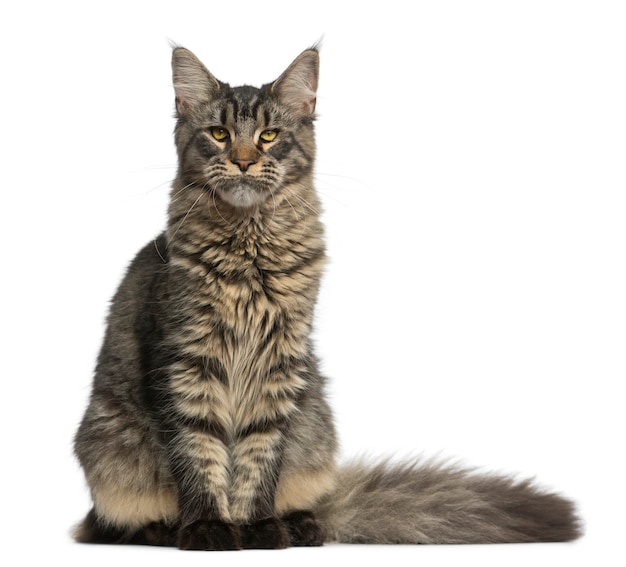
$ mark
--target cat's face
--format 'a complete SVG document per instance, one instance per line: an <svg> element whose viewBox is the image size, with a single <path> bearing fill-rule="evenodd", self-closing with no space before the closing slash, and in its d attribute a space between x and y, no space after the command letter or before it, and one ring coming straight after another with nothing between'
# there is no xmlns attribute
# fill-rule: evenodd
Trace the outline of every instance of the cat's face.
<svg viewBox="0 0 626 567"><path fill-rule="evenodd" d="M186 186L200 188L231 207L249 209L280 197L284 188L296 183L312 170L315 151L313 125L318 72L318 54L314 49L303 52L277 80L260 88L246 86L233 88L217 80L192 53L185 49L177 48L174 52L172 62L178 121L176 131L176 139L179 157L179 178Z"/></svg>

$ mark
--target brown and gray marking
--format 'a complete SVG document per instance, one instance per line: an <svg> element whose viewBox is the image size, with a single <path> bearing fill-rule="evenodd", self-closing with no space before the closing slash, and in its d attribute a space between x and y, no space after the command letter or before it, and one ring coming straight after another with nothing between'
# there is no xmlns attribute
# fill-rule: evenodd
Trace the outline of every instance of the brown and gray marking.
<svg viewBox="0 0 626 567"><path fill-rule="evenodd" d="M304 51L277 80L260 88L230 86L217 80L189 50L175 47L172 61L177 117L175 137L180 166L172 190L166 231L137 254L112 302L105 338L97 363L90 402L75 439L75 449L91 491L94 506L75 532L77 541L177 546L183 549L283 548L292 545L320 545L325 541L384 543L473 543L571 540L580 534L572 503L526 483L424 463L337 466L335 430L310 338L315 305L325 260L320 204L312 182L315 159L314 120L319 60L316 48Z"/></svg>

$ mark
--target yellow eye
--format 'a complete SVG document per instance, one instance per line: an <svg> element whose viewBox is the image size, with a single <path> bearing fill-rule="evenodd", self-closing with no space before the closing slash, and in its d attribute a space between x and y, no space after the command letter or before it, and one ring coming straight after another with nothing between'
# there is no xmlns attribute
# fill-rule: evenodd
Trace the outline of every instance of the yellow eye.
<svg viewBox="0 0 626 567"><path fill-rule="evenodd" d="M262 131L260 135L260 139L264 142L273 142L276 137L279 131L271 129L267 129L269 130Z"/></svg>
<svg viewBox="0 0 626 567"><path fill-rule="evenodd" d="M224 141L230 137L230 135L227 129L220 127L214 127L212 128L211 129L211 135L218 141Z"/></svg>

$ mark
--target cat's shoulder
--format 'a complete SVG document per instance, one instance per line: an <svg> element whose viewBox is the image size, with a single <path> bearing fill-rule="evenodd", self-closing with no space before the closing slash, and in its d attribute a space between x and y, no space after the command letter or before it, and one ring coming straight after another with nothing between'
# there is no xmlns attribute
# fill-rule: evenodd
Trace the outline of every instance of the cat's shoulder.
<svg viewBox="0 0 626 567"><path fill-rule="evenodd" d="M140 276L150 274L161 271L168 265L169 260L165 232L161 234L145 245L136 255L128 267L128 275L132 277L134 275Z"/></svg>
<svg viewBox="0 0 626 567"><path fill-rule="evenodd" d="M113 299L113 304L129 299L134 296L137 300L141 296L145 296L148 291L156 285L163 279L163 274L167 271L168 263L168 252L166 242L165 234L162 233L144 246L136 255L129 264L124 277Z"/></svg>

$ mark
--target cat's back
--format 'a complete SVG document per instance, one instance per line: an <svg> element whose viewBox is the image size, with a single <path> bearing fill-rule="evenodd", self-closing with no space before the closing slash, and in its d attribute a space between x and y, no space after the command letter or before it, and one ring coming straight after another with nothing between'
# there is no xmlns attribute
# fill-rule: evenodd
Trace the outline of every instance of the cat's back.
<svg viewBox="0 0 626 567"><path fill-rule="evenodd" d="M162 333L163 305L167 298L166 286L168 265L168 258L165 236L162 234L144 246L137 254L130 264L112 300L107 322L107 329L97 363L95 381L96 385L105 386L119 386L125 390L132 385L137 386L144 373L147 353L152 350Z"/></svg>
<svg viewBox="0 0 626 567"><path fill-rule="evenodd" d="M142 456L149 461L158 449L156 439L151 433L151 423L145 391L146 365L158 350L157 345L161 324L159 320L163 301L166 296L167 260L165 240L164 236L160 236L140 250L131 263L113 298L110 308L104 340L97 361L90 401L75 438L75 451L88 476L96 485L113 470L121 474L125 462Z"/></svg>
<svg viewBox="0 0 626 567"><path fill-rule="evenodd" d="M168 256L165 235L161 234L142 248L128 266L126 273L112 300L110 318L120 316L130 316L136 313L137 309L145 306L146 301L151 302L151 295L158 292L159 288L163 287L164 277L166 273L168 264Z"/></svg>

